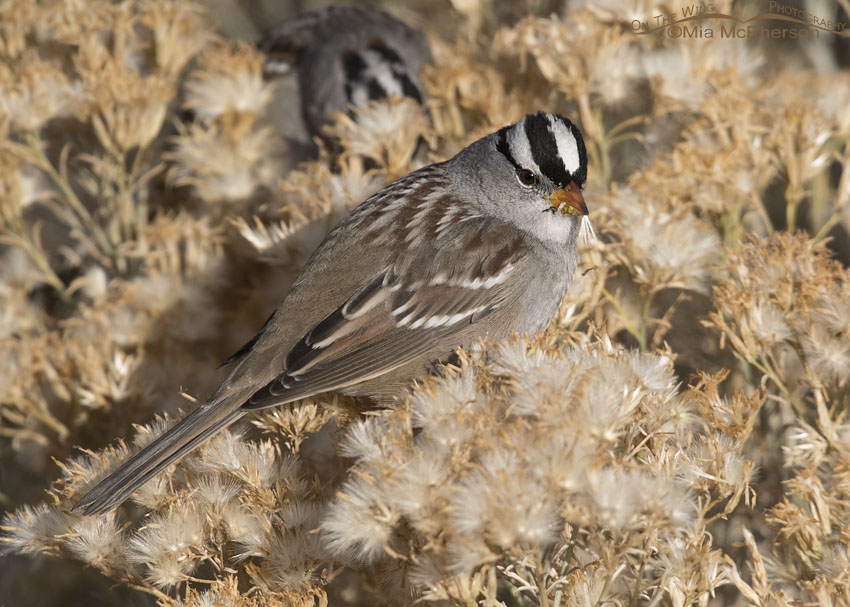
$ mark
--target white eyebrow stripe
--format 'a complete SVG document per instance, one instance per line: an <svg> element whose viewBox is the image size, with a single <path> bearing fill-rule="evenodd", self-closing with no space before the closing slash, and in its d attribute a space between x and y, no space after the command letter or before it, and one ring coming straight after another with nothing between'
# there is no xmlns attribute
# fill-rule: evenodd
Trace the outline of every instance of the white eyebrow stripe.
<svg viewBox="0 0 850 607"><path fill-rule="evenodd" d="M384 90L387 97L392 95L403 96L401 84L384 57L376 51L372 50L367 50L361 55L369 67L365 72L369 76L374 77Z"/></svg>
<svg viewBox="0 0 850 607"><path fill-rule="evenodd" d="M507 138L508 147L515 162L522 168L531 170L537 174L541 174L541 169L533 158L531 147L526 131L525 125L526 119L524 118L508 131Z"/></svg>
<svg viewBox="0 0 850 607"><path fill-rule="evenodd" d="M566 169L571 175L577 172L580 168L580 161L578 145L574 135L564 123L549 114L547 117L549 124L549 129L554 135L556 142L558 155L564 163Z"/></svg>

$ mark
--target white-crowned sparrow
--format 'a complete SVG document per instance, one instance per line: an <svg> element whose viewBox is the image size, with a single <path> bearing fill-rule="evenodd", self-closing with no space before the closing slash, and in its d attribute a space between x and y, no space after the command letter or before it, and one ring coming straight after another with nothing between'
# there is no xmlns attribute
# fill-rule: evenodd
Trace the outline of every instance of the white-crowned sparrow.
<svg viewBox="0 0 850 607"><path fill-rule="evenodd" d="M328 391L368 396L380 402L392 401L412 379L426 374L435 361L446 360L458 346L470 346L484 336L497 341L513 332L532 333L544 328L552 319L575 273L578 258L577 243L586 208L581 191L588 173L585 146L577 127L559 115L536 113L475 142L449 160L422 168L391 184L361 204L329 234L307 262L285 298L257 336L232 357L235 367L209 400L109 475L73 507L87 514L105 513L120 504L141 484L252 409L275 406Z"/></svg>
<svg viewBox="0 0 850 607"><path fill-rule="evenodd" d="M418 76L424 64L432 60L425 35L384 12L374 9L354 7L331 6L302 13L282 22L267 32L257 46L267 55L264 65L264 75L271 77L297 69L302 111L305 122L312 134L321 136L321 127L328 123L333 113L347 110L349 106L362 107L370 100L380 100L392 96L409 97L423 104L423 92Z"/></svg>

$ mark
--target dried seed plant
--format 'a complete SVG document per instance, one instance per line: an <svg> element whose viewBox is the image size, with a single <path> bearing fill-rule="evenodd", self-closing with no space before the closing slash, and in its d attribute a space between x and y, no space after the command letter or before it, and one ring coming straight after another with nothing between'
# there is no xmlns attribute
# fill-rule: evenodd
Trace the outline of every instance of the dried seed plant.
<svg viewBox="0 0 850 607"><path fill-rule="evenodd" d="M836 605L848 603L848 408L850 396L850 75L823 40L716 40L635 33L633 23L683 8L667 2L572 2L555 14L542 14L545 3L452 2L439 17L430 5L412 3L407 14L423 13L435 60L422 74L426 107L396 97L334 117L316 156L290 169L281 160L289 146L270 126L271 95L258 50L215 33L201 8L177 0L0 3L0 378L4 569L29 578L28 595L0 580L0 603L65 602L63 580L105 590L115 583L162 606L409 605L415 602L492 607L626 605ZM564 113L581 126L591 159L586 197L597 236L583 245L581 268L554 321L543 334L482 345L401 394L389 410L330 395L259 414L222 434L145 485L117 512L91 519L69 512L70 505L128 454L150 441L217 384L216 365L254 333L321 238L355 205L423 160L443 160L478 137L537 109ZM21 565L12 555L50 558L50 574ZM718 2L713 10L738 16L739 3ZM843 10L817 17L848 21Z"/></svg>
<svg viewBox="0 0 850 607"><path fill-rule="evenodd" d="M259 121L271 96L271 89L262 79L262 54L246 44L234 45L222 42L206 49L199 61L199 67L188 77L185 107L198 117L194 123L181 126L174 140L174 149L164 156L171 161L169 172L176 185L191 187L201 200L213 205L247 199L259 188L273 185L275 174L271 152L274 146L271 127Z"/></svg>

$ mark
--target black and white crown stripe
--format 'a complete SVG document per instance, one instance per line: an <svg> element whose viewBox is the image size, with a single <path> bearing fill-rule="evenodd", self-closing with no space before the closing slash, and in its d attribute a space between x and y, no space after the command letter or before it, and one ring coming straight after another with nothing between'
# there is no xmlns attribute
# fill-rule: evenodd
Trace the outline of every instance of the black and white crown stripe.
<svg viewBox="0 0 850 607"><path fill-rule="evenodd" d="M345 77L345 90L348 101L358 107L365 106L368 100L381 100L393 95L412 98L420 104L423 104L423 96L403 60L395 50L375 40L367 49L360 51L346 51L341 58Z"/></svg>
<svg viewBox="0 0 850 607"><path fill-rule="evenodd" d="M276 57L269 57L264 60L263 67L263 73L266 78L269 78L283 76L289 74L293 68L293 62L290 60L283 59Z"/></svg>
<svg viewBox="0 0 850 607"><path fill-rule="evenodd" d="M572 181L581 187L585 182L587 174L587 158L584 142L578 129L565 117L541 113L527 115L515 125L505 127L498 132L496 148L518 169L526 169L545 176L558 187L565 187Z"/></svg>

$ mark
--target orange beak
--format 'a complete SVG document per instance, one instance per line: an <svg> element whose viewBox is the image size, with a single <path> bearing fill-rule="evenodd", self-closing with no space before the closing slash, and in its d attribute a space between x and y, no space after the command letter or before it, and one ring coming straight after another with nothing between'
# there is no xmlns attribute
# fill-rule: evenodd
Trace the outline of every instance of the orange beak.
<svg viewBox="0 0 850 607"><path fill-rule="evenodd" d="M557 190L548 198L553 207L566 216L583 215L588 215L588 210L583 197L581 190L574 182L570 182L565 188Z"/></svg>

